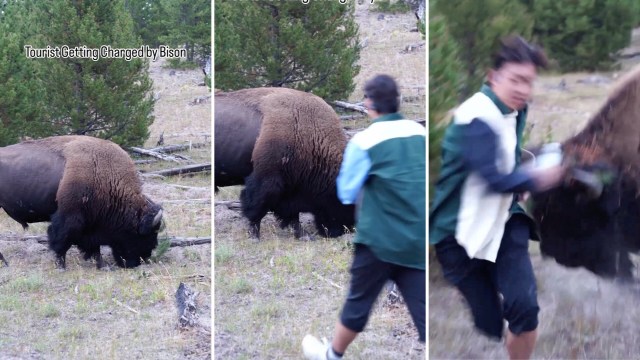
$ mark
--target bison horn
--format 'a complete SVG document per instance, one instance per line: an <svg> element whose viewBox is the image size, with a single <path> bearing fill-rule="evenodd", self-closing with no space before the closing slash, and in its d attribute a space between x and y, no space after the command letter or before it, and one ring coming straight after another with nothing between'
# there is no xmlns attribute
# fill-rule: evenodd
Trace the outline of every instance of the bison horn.
<svg viewBox="0 0 640 360"><path fill-rule="evenodd" d="M152 226L155 227L159 224L162 218L162 209L160 209L156 215L154 217L153 221Z"/></svg>

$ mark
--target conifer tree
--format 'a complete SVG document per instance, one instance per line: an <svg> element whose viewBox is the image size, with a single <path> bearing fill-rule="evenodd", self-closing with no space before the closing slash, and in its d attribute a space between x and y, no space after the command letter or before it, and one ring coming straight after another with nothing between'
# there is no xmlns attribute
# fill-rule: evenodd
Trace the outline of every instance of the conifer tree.
<svg viewBox="0 0 640 360"><path fill-rule="evenodd" d="M132 18L125 10L123 1L90 0L73 2L62 0L27 1L9 3L15 16L6 16L6 30L0 38L14 45L0 50L8 52L0 61L0 79L5 59L18 59L11 66L21 74L19 81L0 81L0 93L16 94L15 97L34 96L31 108L27 111L15 106L2 115L3 129L0 134L15 141L17 136L39 137L48 135L83 134L109 139L123 145L141 145L148 136L148 127L152 122L153 99L150 92L152 84L147 71L149 63L142 59L101 58L96 61L90 58L63 58L25 59L24 50L19 47L27 44L39 48L68 46L69 48L82 47L97 49L104 44L119 49L140 47L140 39L134 35ZM18 128L24 124L26 131Z"/></svg>
<svg viewBox="0 0 640 360"><path fill-rule="evenodd" d="M440 152L441 142L446 124L447 113L456 106L459 100L464 79L464 66L459 57L460 49L458 45L451 35L443 17L430 10L429 19L429 163L430 187L434 185L437 178L440 162Z"/></svg>
<svg viewBox="0 0 640 360"><path fill-rule="evenodd" d="M522 2L510 0L430 0L431 10L444 18L451 34L460 47L460 57L464 64L467 79L462 89L462 95L467 96L478 91L490 64L490 58L501 37L512 34L517 34L526 38L530 37L533 24L533 19Z"/></svg>
<svg viewBox="0 0 640 360"><path fill-rule="evenodd" d="M359 58L358 31L354 16L354 2L349 1L343 4L337 1L311 1L307 4L297 1L276 0L272 1L238 1L220 0L215 2L216 37L215 42L215 87L224 90L266 86L289 87L313 93L326 99L344 99L350 95L355 85L352 79L359 73L359 66L355 64Z"/></svg>
<svg viewBox="0 0 640 360"><path fill-rule="evenodd" d="M555 61L561 70L566 71L609 69L614 62L613 54L629 44L632 27L636 21L638 15L633 12L638 8L638 0L575 0L570 7L564 2L549 0L536 0L533 4L535 19L534 33L540 40L549 54Z"/></svg>
<svg viewBox="0 0 640 360"><path fill-rule="evenodd" d="M210 55L211 51L211 0L161 0L164 13L161 21L167 34L159 37L159 42L176 47L185 47L187 51L187 62L194 62L199 59L203 59Z"/></svg>

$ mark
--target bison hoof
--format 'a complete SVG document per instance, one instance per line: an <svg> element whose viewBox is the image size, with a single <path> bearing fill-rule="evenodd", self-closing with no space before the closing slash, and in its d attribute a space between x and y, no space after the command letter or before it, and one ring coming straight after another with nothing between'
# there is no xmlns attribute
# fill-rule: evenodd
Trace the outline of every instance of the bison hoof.
<svg viewBox="0 0 640 360"><path fill-rule="evenodd" d="M55 263L56 269L62 271L66 270L66 265L65 258L63 257L57 257Z"/></svg>

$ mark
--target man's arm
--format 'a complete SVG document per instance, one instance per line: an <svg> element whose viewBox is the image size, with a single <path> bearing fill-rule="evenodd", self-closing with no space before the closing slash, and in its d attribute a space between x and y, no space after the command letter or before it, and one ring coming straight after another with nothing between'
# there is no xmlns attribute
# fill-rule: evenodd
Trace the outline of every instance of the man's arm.
<svg viewBox="0 0 640 360"><path fill-rule="evenodd" d="M525 172L516 169L510 173L506 174L499 172L496 165L497 147L497 136L489 126L484 122L478 119L474 119L468 125L463 125L462 131L463 135L462 154L466 167L471 171L479 173L487 182L491 190L500 193L516 193L536 190L536 185L532 176Z"/></svg>
<svg viewBox="0 0 640 360"><path fill-rule="evenodd" d="M366 151L362 149L351 140L347 145L343 158L340 171L337 180L337 191L340 201L344 204L354 204L360 191L368 176L371 165L371 161Z"/></svg>

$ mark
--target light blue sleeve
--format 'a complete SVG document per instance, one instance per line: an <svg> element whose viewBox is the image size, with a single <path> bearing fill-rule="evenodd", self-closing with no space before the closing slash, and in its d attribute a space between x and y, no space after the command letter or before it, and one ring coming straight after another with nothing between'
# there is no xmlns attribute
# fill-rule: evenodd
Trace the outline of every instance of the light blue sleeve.
<svg viewBox="0 0 640 360"><path fill-rule="evenodd" d="M337 181L337 191L340 201L344 204L354 204L362 187L368 176L369 171L371 167L371 161L366 151L362 149L356 144L350 141L346 147Z"/></svg>

